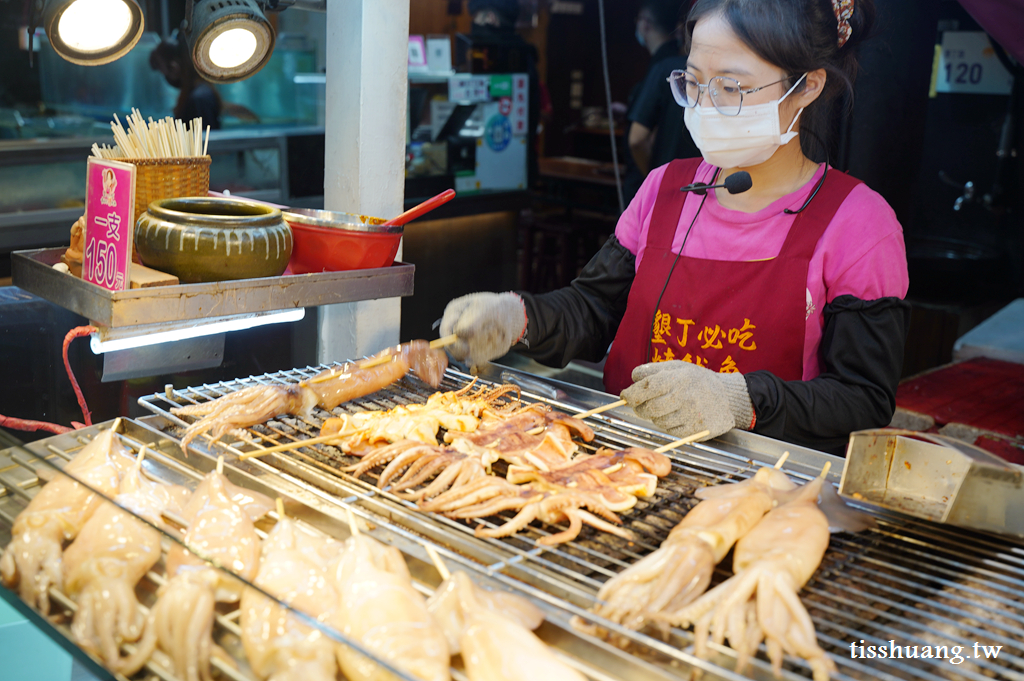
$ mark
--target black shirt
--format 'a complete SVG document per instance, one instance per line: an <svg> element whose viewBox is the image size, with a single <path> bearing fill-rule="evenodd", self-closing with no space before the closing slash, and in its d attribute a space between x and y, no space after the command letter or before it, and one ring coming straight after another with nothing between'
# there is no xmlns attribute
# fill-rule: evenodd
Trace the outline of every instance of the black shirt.
<svg viewBox="0 0 1024 681"><path fill-rule="evenodd" d="M660 47L652 56L652 62L644 81L638 84L630 98L627 116L628 122L635 122L655 132L649 170L658 167L678 158L693 158L701 155L692 141L683 121L683 109L675 102L666 79L674 69L686 69L686 58L679 54L678 43L671 40ZM636 166L631 154L627 155L627 168L623 189L626 202L630 202L637 192L645 177Z"/></svg>

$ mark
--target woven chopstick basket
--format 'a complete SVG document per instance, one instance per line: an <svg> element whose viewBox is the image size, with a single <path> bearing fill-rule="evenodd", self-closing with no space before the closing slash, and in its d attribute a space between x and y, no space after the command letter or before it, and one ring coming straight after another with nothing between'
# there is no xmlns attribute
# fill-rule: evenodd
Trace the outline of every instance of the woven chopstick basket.
<svg viewBox="0 0 1024 681"><path fill-rule="evenodd" d="M134 222L145 212L151 202L162 199L197 196L207 196L209 188L211 156L168 158L122 159L136 166L136 180Z"/></svg>

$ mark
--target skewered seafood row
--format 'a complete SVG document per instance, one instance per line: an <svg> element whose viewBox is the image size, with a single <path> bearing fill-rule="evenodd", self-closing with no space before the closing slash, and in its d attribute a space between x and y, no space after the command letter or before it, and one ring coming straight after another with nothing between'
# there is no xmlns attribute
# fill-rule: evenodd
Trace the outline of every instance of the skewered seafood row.
<svg viewBox="0 0 1024 681"><path fill-rule="evenodd" d="M656 485L657 477L667 475L670 470L670 461L663 455L637 447L618 452L604 450L594 455L578 457L571 465L551 471L528 470L523 466L512 472L518 481L529 480L524 484L515 484L497 476L487 476L418 504L423 510L442 513L449 517L465 519L482 518L507 510L517 510L517 516L497 528L478 527L475 534L481 537L502 537L514 534L536 519L549 524L570 523L568 528L538 540L540 544L551 545L574 540L585 524L632 541L633 533L620 527L621 522L616 513L630 509L637 503L637 497L652 494Z"/></svg>
<svg viewBox="0 0 1024 681"><path fill-rule="evenodd" d="M776 503L781 493L793 490L795 486L783 471L772 468L762 468L753 477L738 483L706 487L697 491L695 496L701 500L670 533L659 548L607 582L598 593L598 604L592 608L592 612L631 629L637 630L685 606L701 595L709 585L714 567L722 560L737 540L746 535ZM572 625L593 634L599 629L575 617Z"/></svg>
<svg viewBox="0 0 1024 681"><path fill-rule="evenodd" d="M21 599L45 614L49 612L49 589L63 587L62 563L62 543L74 539L99 507L103 496L112 497L117 494L122 474L135 462L111 428L100 433L65 466L66 475L58 474L39 491L29 504L15 519L12 530L12 539L0 560L0 575L8 588L17 587Z"/></svg>
<svg viewBox="0 0 1024 681"><path fill-rule="evenodd" d="M361 362L349 363L327 370L308 380L292 385L263 385L250 387L204 403L172 408L171 413L180 416L202 417L187 428L182 439L183 452L194 438L208 431L213 442L227 433L262 423L279 416L288 415L306 416L317 406L329 412L343 402L373 393L400 379L410 370L421 380L434 387L439 386L447 365L447 357L443 350L430 348L428 341L417 340L387 349ZM380 364L375 363L382 358L390 359ZM244 439L246 435L243 430L240 435Z"/></svg>
<svg viewBox="0 0 1024 681"><path fill-rule="evenodd" d="M121 480L118 493L113 502L104 500L63 555L65 593L78 603L71 630L78 645L101 658L110 670L127 675L135 673L149 657L138 653L122 658L119 651L122 643L137 641L142 634L144 622L135 593L135 586L161 557L161 532L135 518L140 517L158 527L163 525L161 515L165 512L181 513L190 493L187 489L149 480L142 474L143 447L134 466Z"/></svg>
<svg viewBox="0 0 1024 681"><path fill-rule="evenodd" d="M428 610L424 598L413 588L407 566L401 554L396 548L383 545L371 538L358 533L349 538L334 570L335 585L340 603L332 621L338 631L360 642L369 650L395 666L425 681L447 681L450 677L450 653L445 635ZM351 681L383 681L391 677L373 661L345 646L337 646L337 659L345 677Z"/></svg>
<svg viewBox="0 0 1024 681"><path fill-rule="evenodd" d="M521 468L547 470L568 465L579 448L572 435L577 434L585 441L593 440L594 432L581 421L553 411L545 405L533 404L506 415L488 413L474 430L469 432L450 429L444 435L445 444L424 443L414 440L402 440L366 453L358 464L344 469L357 477L382 464L387 464L378 479L378 486L384 488L390 484L392 491L412 499L429 499L443 492L456 489L485 476L496 461L503 460ZM417 491L407 491L435 475L439 476L433 483ZM543 428L543 434L529 433L533 428Z"/></svg>
<svg viewBox="0 0 1024 681"><path fill-rule="evenodd" d="M241 599L241 617L242 641L250 666L260 678L275 681L334 681L337 671L334 641L255 589L246 588ZM343 545L323 535L303 531L292 519L282 516L263 542L259 567L254 584L284 603L322 623L332 619L338 606L337 591L329 574L329 567L337 558Z"/></svg>
<svg viewBox="0 0 1024 681"><path fill-rule="evenodd" d="M399 406L389 410L367 411L327 419L321 428L321 436L336 436L331 442L346 452L358 455L375 452L371 448L384 443L393 443L403 440L412 440L428 444L438 444L438 433L443 429L448 432L474 432L483 420L500 419L502 414L516 408L516 402L502 404L501 400L509 393L519 391L516 386L502 386L492 389L483 388L473 391L472 384L458 391L439 392L429 396L426 403Z"/></svg>
<svg viewBox="0 0 1024 681"><path fill-rule="evenodd" d="M469 681L519 681L527 676L548 681L585 681L585 677L559 660L548 646L531 632L543 622L543 614L529 602L507 593L486 591L476 586L464 572L454 572L428 600L428 608L444 630L452 653L461 653Z"/></svg>
<svg viewBox="0 0 1024 681"><path fill-rule="evenodd" d="M211 640L216 602L237 602L241 595L243 583L222 570L216 569L178 544L173 544L165 561L168 580L158 592L158 600L150 612L145 634L139 644L139 654L147 660L157 645L170 656L177 675L185 681L211 681L210 660L215 655L232 665L231 658ZM238 488L215 469L202 480L181 516L189 524L183 542L194 549L204 558L212 560L248 582L255 577L259 562L260 544L253 522L273 508L270 500L260 494Z"/></svg>
<svg viewBox="0 0 1024 681"><path fill-rule="evenodd" d="M818 568L829 543L829 521L816 503L825 480L819 477L798 489L793 499L770 511L744 536L736 543L733 565L735 575L667 618L675 626L695 625L695 649L698 656L706 657L709 634L720 645L726 638L738 654L736 672L741 673L762 640L766 641L768 655L776 676L780 676L784 653L801 657L810 664L815 681L827 681L835 668L834 663L818 645L813 624L797 593Z"/></svg>

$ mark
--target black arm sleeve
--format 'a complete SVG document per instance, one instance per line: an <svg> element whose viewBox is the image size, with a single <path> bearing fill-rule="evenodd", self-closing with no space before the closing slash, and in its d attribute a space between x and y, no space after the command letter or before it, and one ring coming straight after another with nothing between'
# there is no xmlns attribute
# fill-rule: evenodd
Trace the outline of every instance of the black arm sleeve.
<svg viewBox="0 0 1024 681"><path fill-rule="evenodd" d="M525 302L528 321L526 344L516 345L516 350L546 365L563 367L575 358L597 361L604 357L625 312L629 292L635 276L635 256L612 235L574 281L567 287L548 293L536 295L520 292Z"/></svg>
<svg viewBox="0 0 1024 681"><path fill-rule="evenodd" d="M850 433L857 430L888 426L895 409L895 394L902 368L904 348L910 317L910 303L893 297L867 301L845 294L824 307L825 325L820 347L821 375L809 381L784 381L766 371L750 372L745 377L756 415L754 432L821 450L833 451L845 447Z"/></svg>

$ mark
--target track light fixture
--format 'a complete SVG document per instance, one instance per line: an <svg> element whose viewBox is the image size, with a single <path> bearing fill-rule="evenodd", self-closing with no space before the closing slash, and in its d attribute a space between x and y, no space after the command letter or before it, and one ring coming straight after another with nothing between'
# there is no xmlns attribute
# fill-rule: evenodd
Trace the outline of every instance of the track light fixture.
<svg viewBox="0 0 1024 681"><path fill-rule="evenodd" d="M70 62L85 65L100 65L116 60L131 50L141 37L144 29L144 18L137 0L37 0L33 8L35 17L42 16L42 24L52 47L61 57Z"/></svg>
<svg viewBox="0 0 1024 681"><path fill-rule="evenodd" d="M183 26L193 63L198 73L208 80L217 83L229 83L244 79L259 71L269 59L273 50L275 39L274 30L255 0L189 0L186 10L186 19Z"/></svg>

